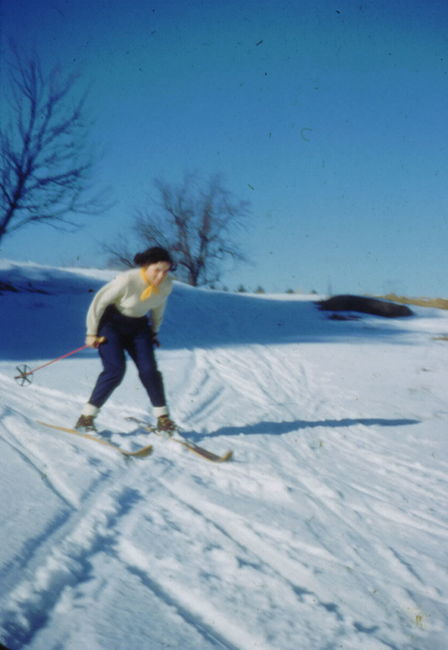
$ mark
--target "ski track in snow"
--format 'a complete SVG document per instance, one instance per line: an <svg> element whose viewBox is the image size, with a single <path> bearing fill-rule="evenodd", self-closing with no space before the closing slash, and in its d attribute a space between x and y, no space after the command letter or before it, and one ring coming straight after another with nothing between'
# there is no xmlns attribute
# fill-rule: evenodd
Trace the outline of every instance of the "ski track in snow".
<svg viewBox="0 0 448 650"><path fill-rule="evenodd" d="M448 522L442 515L447 492L447 463L430 434L431 418L446 417L436 398L427 422L420 422L418 406L412 413L399 405L404 393L393 394L378 418L366 411L362 384L349 386L335 374L341 360L322 366L319 355L326 355L331 346L314 351L301 344L251 345L161 352L161 360L176 418L184 424L186 437L218 452L234 448L235 461L217 467L166 441L155 440L155 453L145 460L129 460L96 444L38 428L36 419L69 424L76 417L83 398L84 375L67 395L63 386L18 388L4 368L1 380L0 446L12 470L5 488L14 494L14 471L26 478L25 492L47 502L40 528L36 531L29 502L31 524L11 506L6 525L15 547L0 563L0 640L11 650L75 650L79 648L131 650L167 648L245 650L360 650L444 650L448 608L446 558ZM104 414L104 424L117 431L122 420L124 392L113 399ZM113 442L129 446L149 440L145 433L113 434ZM129 405L129 415L142 416L141 392L130 370L126 379L139 395ZM418 434L424 443L420 455L412 452ZM355 408L359 395L364 408Z"/></svg>

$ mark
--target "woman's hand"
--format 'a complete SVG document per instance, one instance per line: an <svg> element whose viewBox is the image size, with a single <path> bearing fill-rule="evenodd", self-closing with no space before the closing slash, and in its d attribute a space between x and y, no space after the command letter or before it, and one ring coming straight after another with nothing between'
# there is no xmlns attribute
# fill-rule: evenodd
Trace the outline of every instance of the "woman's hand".
<svg viewBox="0 0 448 650"><path fill-rule="evenodd" d="M104 337L99 337L95 335L87 335L86 340L85 338L85 343L88 347L97 348L103 343L105 342L106 338Z"/></svg>

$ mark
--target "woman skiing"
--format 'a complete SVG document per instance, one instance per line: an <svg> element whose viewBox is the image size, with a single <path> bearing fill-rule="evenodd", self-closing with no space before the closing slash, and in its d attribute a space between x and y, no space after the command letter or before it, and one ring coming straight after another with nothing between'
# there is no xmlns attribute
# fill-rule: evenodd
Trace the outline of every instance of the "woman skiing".
<svg viewBox="0 0 448 650"><path fill-rule="evenodd" d="M84 431L96 431L94 419L100 409L124 377L126 364L125 352L129 353L137 367L140 379L150 399L159 430L171 432L175 429L175 424L169 417L162 376L158 369L153 346L158 345L157 334L161 325L168 297L172 290L172 280L168 274L174 267L173 261L166 248L152 247L134 257L136 268L123 272L99 290L94 297L87 313L87 330L86 343L89 347L98 348L103 367L89 400L85 405L74 428Z"/></svg>

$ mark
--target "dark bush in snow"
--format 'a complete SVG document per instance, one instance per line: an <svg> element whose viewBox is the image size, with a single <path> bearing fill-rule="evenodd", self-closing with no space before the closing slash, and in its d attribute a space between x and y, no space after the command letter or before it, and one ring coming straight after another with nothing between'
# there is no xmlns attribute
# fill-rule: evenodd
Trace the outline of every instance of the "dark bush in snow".
<svg viewBox="0 0 448 650"><path fill-rule="evenodd" d="M373 298L354 295L338 295L322 301L318 303L319 308L326 311L345 311L358 312L392 318L399 317L406 317L414 315L412 310L405 305L395 303L383 300Z"/></svg>

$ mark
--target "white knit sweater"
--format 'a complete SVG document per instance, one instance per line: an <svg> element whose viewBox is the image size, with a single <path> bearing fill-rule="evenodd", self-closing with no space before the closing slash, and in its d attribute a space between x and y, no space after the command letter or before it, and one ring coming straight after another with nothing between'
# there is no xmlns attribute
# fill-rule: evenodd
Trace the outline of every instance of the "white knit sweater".
<svg viewBox="0 0 448 650"><path fill-rule="evenodd" d="M151 310L152 327L155 333L160 329L166 305L167 299L173 288L173 283L171 278L167 276L149 298L142 301L140 297L142 292L148 286L141 276L141 270L137 268L122 273L99 290L94 297L87 313L87 335L97 335L100 320L106 308L110 305L114 305L120 313L126 316L135 318L144 316Z"/></svg>

